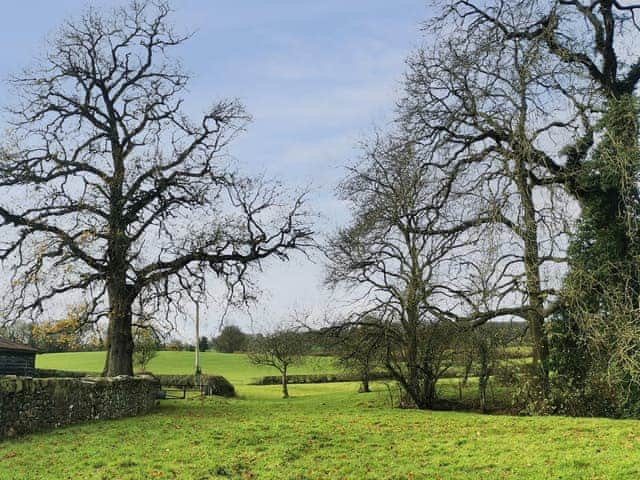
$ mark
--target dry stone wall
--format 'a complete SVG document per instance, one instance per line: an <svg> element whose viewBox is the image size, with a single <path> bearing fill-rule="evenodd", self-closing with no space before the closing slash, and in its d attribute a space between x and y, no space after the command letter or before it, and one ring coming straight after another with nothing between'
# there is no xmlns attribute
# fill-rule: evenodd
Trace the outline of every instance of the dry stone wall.
<svg viewBox="0 0 640 480"><path fill-rule="evenodd" d="M94 420L111 419L141 415L149 412L157 405L157 394L160 388L159 382L151 377L76 378L38 378L6 376L0 378L0 440L18 435Z"/></svg>

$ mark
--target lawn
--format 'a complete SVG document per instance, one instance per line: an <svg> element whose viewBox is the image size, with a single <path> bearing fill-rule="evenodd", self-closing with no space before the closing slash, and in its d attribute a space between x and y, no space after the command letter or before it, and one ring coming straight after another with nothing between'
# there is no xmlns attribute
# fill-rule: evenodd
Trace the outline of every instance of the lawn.
<svg viewBox="0 0 640 480"><path fill-rule="evenodd" d="M291 385L292 399L281 400L278 386L241 386L239 399L197 399L163 402L155 413L143 417L86 424L38 434L0 443L0 478L4 480L55 479L200 479L221 478L254 479L474 479L639 478L640 434L637 421L548 417L532 418L393 409L389 407L387 389L377 382L371 394L358 394L355 383L313 385ZM246 380L255 372L234 355L217 363L229 366L234 363L245 370L228 376Z"/></svg>

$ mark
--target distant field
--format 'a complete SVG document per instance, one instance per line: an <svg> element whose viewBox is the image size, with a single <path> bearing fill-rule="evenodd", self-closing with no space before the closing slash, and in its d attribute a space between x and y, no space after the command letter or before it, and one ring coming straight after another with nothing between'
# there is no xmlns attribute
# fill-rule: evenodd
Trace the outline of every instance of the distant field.
<svg viewBox="0 0 640 480"><path fill-rule="evenodd" d="M201 364L203 373L215 375L222 375L235 385L241 385L249 383L252 379L268 375L276 375L278 371L274 368L252 365L245 354L223 354L215 352L202 352L201 357ZM98 372L102 371L105 359L105 352L76 352L68 353L43 354L37 356L36 367L41 368L77 371ZM194 372L194 352L163 352L159 353L150 363L148 371L159 374L188 374ZM303 365L292 367L290 373L295 374L326 373L333 373L337 371L332 358L326 357L308 357Z"/></svg>

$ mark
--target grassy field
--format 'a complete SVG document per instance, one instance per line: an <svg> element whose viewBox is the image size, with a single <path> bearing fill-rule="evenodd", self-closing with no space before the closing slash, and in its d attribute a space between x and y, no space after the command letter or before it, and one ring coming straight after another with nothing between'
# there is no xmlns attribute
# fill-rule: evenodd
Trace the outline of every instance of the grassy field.
<svg viewBox="0 0 640 480"><path fill-rule="evenodd" d="M292 399L280 400L278 386L261 387L244 385L256 372L233 355L215 362L229 366L234 363L244 369L229 376L240 380L241 399L212 399L163 402L157 412L144 417L80 425L0 443L0 479L188 479L201 480L213 478L264 479L549 479L602 479L637 478L640 474L640 433L638 422L554 417L533 418L390 409L386 387L376 383L371 394L356 394L357 384L291 385ZM175 368L179 361L170 354L162 360Z"/></svg>
<svg viewBox="0 0 640 480"><path fill-rule="evenodd" d="M235 385L243 385L256 378L268 375L277 375L279 371L270 367L252 365L245 354L224 354L206 351L201 354L201 365L203 373L215 375L222 375ZM62 353L37 355L36 368L94 372L99 372L103 369L105 358L105 352L82 352L78 353ZM147 370L159 374L179 374L192 373L194 368L194 352L163 352L158 352L156 357L151 360ZM308 357L302 366L293 366L290 370L290 374L333 373L337 371L332 359L328 357Z"/></svg>

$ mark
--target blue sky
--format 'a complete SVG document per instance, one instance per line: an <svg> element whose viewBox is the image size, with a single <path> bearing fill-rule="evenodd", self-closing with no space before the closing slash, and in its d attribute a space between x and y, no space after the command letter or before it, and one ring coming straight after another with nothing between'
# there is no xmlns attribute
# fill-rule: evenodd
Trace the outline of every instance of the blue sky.
<svg viewBox="0 0 640 480"><path fill-rule="evenodd" d="M347 208L333 197L333 189L344 173L343 167L358 158L357 144L377 126L382 127L390 119L394 103L398 96L406 57L420 40L420 23L430 16L426 0L234 0L173 0L175 23L179 30L196 32L195 36L176 52L193 78L186 107L195 114L218 98L240 98L254 119L248 130L231 147L230 151L245 171L265 173L294 188L313 185L312 205L322 216L318 226L322 232L331 231L348 218ZM2 79L26 66L44 49L46 38L64 19L80 12L87 3L79 0L29 0L21 2L4 2L0 25L0 75ZM253 328L262 329L284 316L293 308L322 311L329 305L340 305L342 299L325 291L322 286L322 265L297 258L288 264L268 263L259 280L263 290L261 302L254 310ZM205 333L214 334L221 311L218 305L208 305ZM230 321L251 330L252 319L241 313L231 313ZM0 105L11 101L4 83L0 89ZM97 6L108 6L123 2L104 1L91 3Z"/></svg>

